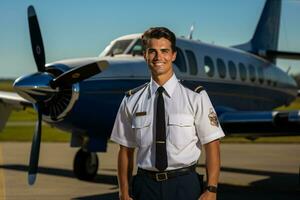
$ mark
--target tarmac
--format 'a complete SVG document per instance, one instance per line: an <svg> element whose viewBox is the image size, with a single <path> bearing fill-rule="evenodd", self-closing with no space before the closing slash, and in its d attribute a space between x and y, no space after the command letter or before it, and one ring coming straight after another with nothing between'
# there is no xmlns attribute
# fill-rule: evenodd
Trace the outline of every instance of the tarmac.
<svg viewBox="0 0 300 200"><path fill-rule="evenodd" d="M70 148L68 143L42 143L39 164L39 172L35 185L31 186L27 185L27 175L28 165L31 143L3 142L0 145L0 200L45 200L52 199L65 200L69 199L76 200L118 200L117 169L117 161L118 145L113 143L109 143L107 152L98 154L100 161L100 165L98 173L94 181L90 182L77 180L73 174L73 158L78 149ZM221 150L222 164L219 185L218 200L233 200L237 199L250 200L273 199L271 200L300 199L300 144L221 144ZM203 174L205 172L204 165L204 156L201 157L196 171Z"/></svg>

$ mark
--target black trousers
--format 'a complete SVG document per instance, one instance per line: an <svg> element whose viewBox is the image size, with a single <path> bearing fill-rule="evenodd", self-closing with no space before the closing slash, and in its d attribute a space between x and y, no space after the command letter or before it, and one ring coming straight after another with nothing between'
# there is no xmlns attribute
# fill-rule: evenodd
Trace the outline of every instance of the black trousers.
<svg viewBox="0 0 300 200"><path fill-rule="evenodd" d="M131 195L134 200L198 200L202 192L202 188L203 184L202 181L202 177L195 172L188 173L190 174L175 177L164 181L157 181L153 179L146 175L142 174L135 175L133 178L131 187L132 191L132 195Z"/></svg>

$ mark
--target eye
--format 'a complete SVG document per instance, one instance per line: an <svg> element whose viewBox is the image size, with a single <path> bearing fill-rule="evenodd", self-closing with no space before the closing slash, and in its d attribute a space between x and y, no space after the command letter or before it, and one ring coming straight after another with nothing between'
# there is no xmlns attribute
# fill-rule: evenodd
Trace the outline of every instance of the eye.
<svg viewBox="0 0 300 200"><path fill-rule="evenodd" d="M157 52L153 49L148 49L148 53L151 54L153 54Z"/></svg>
<svg viewBox="0 0 300 200"><path fill-rule="evenodd" d="M168 49L162 49L161 52L165 54L170 52L170 50Z"/></svg>

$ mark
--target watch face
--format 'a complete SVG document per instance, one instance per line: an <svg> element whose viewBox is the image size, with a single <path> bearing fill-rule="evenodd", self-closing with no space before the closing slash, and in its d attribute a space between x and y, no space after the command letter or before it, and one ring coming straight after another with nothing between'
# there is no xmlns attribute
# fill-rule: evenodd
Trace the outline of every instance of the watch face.
<svg viewBox="0 0 300 200"><path fill-rule="evenodd" d="M210 192L217 193L217 187L215 186L207 186L206 189Z"/></svg>

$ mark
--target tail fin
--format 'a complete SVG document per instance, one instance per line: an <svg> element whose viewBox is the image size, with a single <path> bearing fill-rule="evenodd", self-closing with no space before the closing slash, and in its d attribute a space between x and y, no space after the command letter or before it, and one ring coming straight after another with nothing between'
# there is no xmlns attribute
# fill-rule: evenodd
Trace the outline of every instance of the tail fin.
<svg viewBox="0 0 300 200"><path fill-rule="evenodd" d="M264 50L277 50L278 44L280 26L281 6L281 0L268 0L265 5L258 24L255 31L254 35L250 42L251 42L253 50L255 51Z"/></svg>
<svg viewBox="0 0 300 200"><path fill-rule="evenodd" d="M258 23L254 34L251 40L247 43L235 46L233 47L240 49L259 55L269 60L274 63L276 56L272 55L268 56L264 55L260 55L260 52L264 52L269 50L276 51L278 46L278 42L280 26L281 6L281 0L267 0L266 2Z"/></svg>

